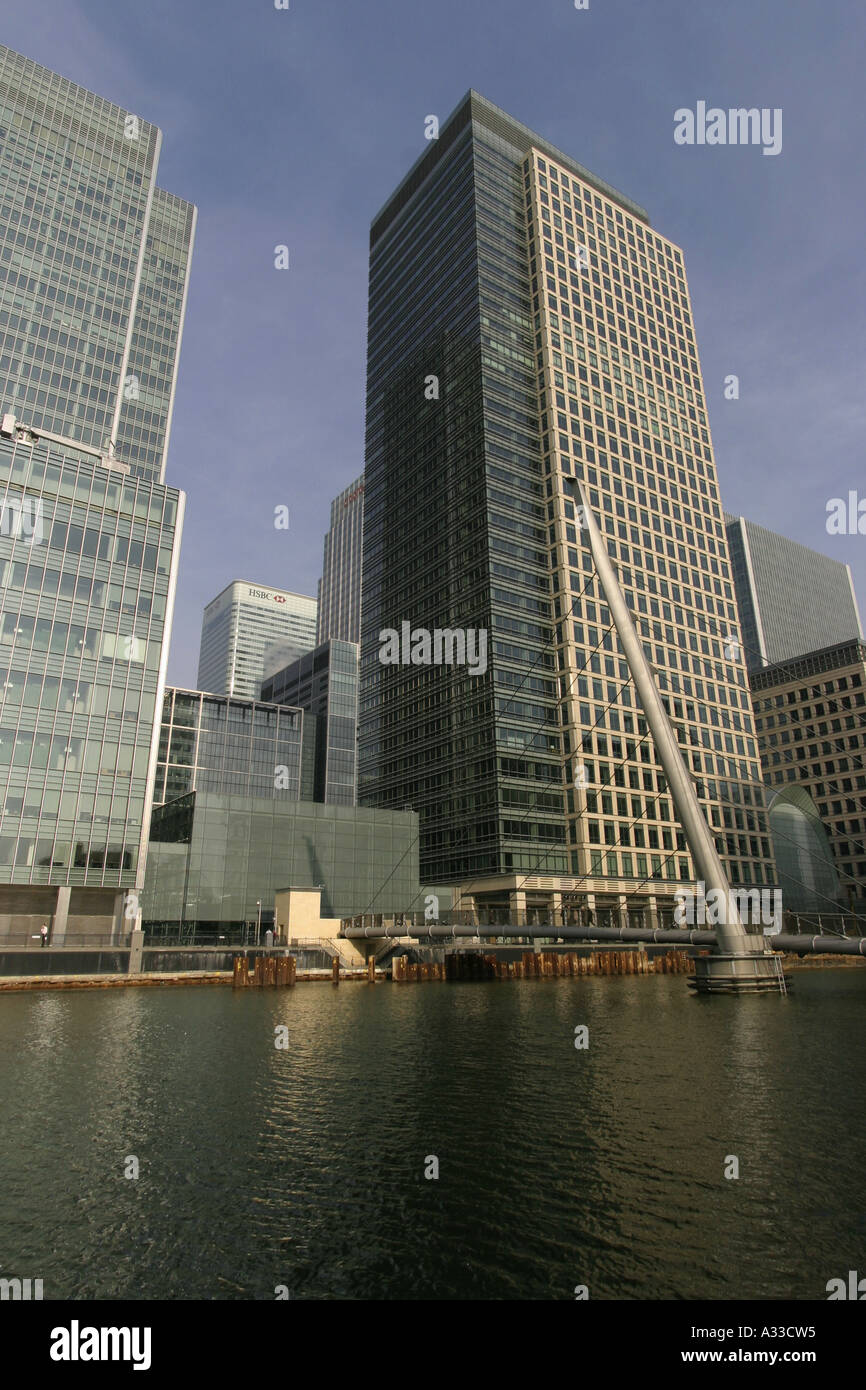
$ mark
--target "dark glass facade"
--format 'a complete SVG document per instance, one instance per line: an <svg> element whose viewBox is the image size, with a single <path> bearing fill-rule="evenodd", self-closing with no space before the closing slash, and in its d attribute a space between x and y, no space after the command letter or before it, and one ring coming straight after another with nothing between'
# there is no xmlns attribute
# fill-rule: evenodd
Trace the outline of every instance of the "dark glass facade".
<svg viewBox="0 0 866 1390"><path fill-rule="evenodd" d="M358 799L375 806L410 806L419 813L422 879L442 882L512 876L546 876L553 891L610 885L617 891L690 878L693 866L575 515L571 476L585 482L722 853L735 883L772 881L773 870L746 673L734 646L736 609L681 252L650 228L646 212L479 96L470 92L375 220L371 231ZM382 632L410 628L487 631L489 660L482 675L455 664L383 664ZM742 834L723 834L731 819Z"/></svg>
<svg viewBox="0 0 866 1390"><path fill-rule="evenodd" d="M358 689L358 646L353 643L335 640L323 644L262 682L262 698L304 710L304 746L300 792L302 799L332 804L354 805L356 800L356 756Z"/></svg>
<svg viewBox="0 0 866 1390"><path fill-rule="evenodd" d="M456 120L452 143L414 199L374 226L371 248L359 778L359 799L378 805L410 805L420 814L423 877L436 880L533 866L539 841L548 847L546 872L567 870L559 724L551 642L553 614L547 563L520 154L481 123ZM491 656L486 674L471 677L465 668L382 666L379 661L379 630L399 627L404 618L428 629L487 629ZM428 377L438 377L439 400L425 397ZM518 809L532 805L535 815L521 821Z"/></svg>
<svg viewBox="0 0 866 1390"><path fill-rule="evenodd" d="M155 806L197 790L239 796L295 800L299 799L303 711L273 704L166 687L163 704L154 799Z"/></svg>

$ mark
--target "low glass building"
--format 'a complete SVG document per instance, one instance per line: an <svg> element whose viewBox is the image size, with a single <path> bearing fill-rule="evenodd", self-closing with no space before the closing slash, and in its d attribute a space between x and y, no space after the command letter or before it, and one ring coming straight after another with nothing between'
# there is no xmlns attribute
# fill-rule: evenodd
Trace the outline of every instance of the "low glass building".
<svg viewBox="0 0 866 1390"><path fill-rule="evenodd" d="M297 801L301 794L301 749L304 712L275 704L167 686L164 696L153 804L159 805L195 790Z"/></svg>
<svg viewBox="0 0 866 1390"><path fill-rule="evenodd" d="M278 889L321 887L321 913L334 919L371 912L400 913L418 899L418 818L414 813L271 799L227 796L197 790L154 811L142 918L147 932L168 934L221 931L256 923L259 903L264 927L273 922L274 895Z"/></svg>

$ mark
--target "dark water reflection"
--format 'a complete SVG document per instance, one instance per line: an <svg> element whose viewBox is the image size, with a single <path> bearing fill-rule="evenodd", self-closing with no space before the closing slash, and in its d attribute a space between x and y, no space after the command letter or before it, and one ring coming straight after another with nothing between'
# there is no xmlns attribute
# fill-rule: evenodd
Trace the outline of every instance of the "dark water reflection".
<svg viewBox="0 0 866 1390"><path fill-rule="evenodd" d="M576 1284L588 1284L591 1298L826 1298L826 1280L866 1266L866 1196L862 1182L866 971L844 969L799 973L790 998L694 999L679 977L558 980L456 985L300 985L293 992L237 993L215 987L28 994L0 998L0 1264L3 1276L43 1277L46 1297L102 1298L267 1299L283 1284L294 1298L571 1299ZM577 1024L590 1027L589 1050L573 1047ZM723 1178L727 1155L739 1158L740 1180ZM274 1048L275 1026L288 1026L289 1050ZM425 1180L425 1159L436 1155L440 1178ZM123 1177L129 1155L139 1158L140 1178Z"/></svg>

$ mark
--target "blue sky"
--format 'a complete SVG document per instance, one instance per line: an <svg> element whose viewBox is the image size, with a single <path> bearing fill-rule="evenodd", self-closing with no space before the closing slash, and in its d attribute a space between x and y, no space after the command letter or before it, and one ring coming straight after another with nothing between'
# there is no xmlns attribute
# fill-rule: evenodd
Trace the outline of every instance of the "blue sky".
<svg viewBox="0 0 866 1390"><path fill-rule="evenodd" d="M866 618L866 535L829 536L826 502L855 488L864 500L864 198L862 76L866 13L851 0L595 0L582 12L569 0L290 0L289 11L277 11L272 0L44 0L28 5L0 0L2 42L159 125L165 135L158 183L198 204L199 219L167 479L189 494L169 680L195 684L202 606L234 577L315 594L330 499L363 469L367 259L369 222L425 145L424 118L447 115L471 86L648 208L654 227L684 248L724 506L850 564ZM715 107L783 108L783 147L775 158L752 146L678 146L673 139L675 111L703 100ZM724 400L724 378L732 372L740 379L740 400ZM274 246L290 247L291 270L274 270ZM274 530L274 507L290 507L290 530Z"/></svg>

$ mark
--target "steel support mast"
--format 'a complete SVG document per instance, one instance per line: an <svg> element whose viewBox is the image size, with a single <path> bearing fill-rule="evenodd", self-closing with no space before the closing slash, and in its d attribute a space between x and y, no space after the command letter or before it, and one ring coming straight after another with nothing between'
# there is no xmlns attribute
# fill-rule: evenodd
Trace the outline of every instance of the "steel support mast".
<svg viewBox="0 0 866 1390"><path fill-rule="evenodd" d="M757 990L780 989L779 959L765 950L762 937L758 947L744 927L712 835L646 657L600 529L592 513L580 480L565 478L575 491L581 529L586 535L606 601L666 777L676 811L696 867L707 893L715 890L717 901L725 905L716 928L717 951L711 956L696 958L695 988L704 993L753 992Z"/></svg>

